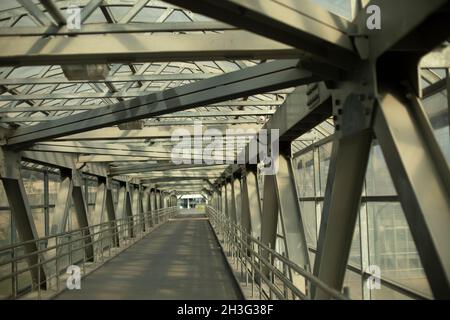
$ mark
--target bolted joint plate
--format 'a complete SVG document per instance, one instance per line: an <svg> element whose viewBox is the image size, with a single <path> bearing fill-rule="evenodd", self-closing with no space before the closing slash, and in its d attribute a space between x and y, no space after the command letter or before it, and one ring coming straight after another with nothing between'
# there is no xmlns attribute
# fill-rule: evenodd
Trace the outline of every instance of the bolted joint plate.
<svg viewBox="0 0 450 320"><path fill-rule="evenodd" d="M362 63L350 77L351 78L339 84L339 86L330 90L333 98L333 118L335 125L335 134L339 137L348 136L367 129L371 128L373 120L374 110L376 103L376 97L375 74L369 63Z"/></svg>

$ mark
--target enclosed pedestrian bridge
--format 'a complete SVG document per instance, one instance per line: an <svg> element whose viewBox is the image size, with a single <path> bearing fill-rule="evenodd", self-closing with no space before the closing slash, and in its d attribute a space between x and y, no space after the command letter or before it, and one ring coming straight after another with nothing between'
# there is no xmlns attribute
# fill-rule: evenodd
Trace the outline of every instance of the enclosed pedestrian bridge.
<svg viewBox="0 0 450 320"><path fill-rule="evenodd" d="M47 300L93 299L232 300L311 300L450 299L450 197L449 70L450 2L445 0L295 0L193 0L77 0L0 0L0 299Z"/></svg>

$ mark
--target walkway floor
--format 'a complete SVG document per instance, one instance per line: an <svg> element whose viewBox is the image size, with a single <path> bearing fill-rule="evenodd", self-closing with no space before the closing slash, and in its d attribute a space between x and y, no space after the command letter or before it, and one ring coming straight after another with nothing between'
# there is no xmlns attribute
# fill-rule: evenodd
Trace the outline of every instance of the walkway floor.
<svg viewBox="0 0 450 320"><path fill-rule="evenodd" d="M60 299L172 299L188 300L193 299L242 299L236 283L226 264L225 259L208 222L203 215L181 215L176 219L161 226L137 243L82 280L81 285L81 290L66 290L55 298Z"/></svg>

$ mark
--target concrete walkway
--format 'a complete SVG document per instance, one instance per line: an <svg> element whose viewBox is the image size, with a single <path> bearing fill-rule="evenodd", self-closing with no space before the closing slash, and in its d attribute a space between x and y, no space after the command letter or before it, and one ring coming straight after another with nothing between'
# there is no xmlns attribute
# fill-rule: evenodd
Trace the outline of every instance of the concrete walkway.
<svg viewBox="0 0 450 320"><path fill-rule="evenodd" d="M223 255L206 218L202 215L180 215L178 218L163 225L133 246L128 249L82 280L81 285L81 290L67 290L55 298L59 299L178 299L182 300L197 299L242 299L234 279L227 266Z"/></svg>

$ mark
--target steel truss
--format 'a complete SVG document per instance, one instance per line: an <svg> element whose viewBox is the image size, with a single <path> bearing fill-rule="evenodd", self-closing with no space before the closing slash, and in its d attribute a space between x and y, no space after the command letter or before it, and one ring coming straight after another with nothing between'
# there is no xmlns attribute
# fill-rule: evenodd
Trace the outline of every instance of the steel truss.
<svg viewBox="0 0 450 320"><path fill-rule="evenodd" d="M375 139L380 145L434 297L440 299L450 299L450 235L450 171L420 99L446 89L449 98L448 31L450 27L449 2L444 0L406 1L371 0L368 4L382 7L382 30L367 30L367 12L361 7L353 21L347 21L305 0L295 4L289 1L199 0L192 2L173 0L165 1L218 20L209 22L195 21L191 12L181 10L188 21L163 23L177 8L153 0L165 10L156 23L130 23L142 10L152 6L146 1L136 1L120 21L116 21L109 6L123 4L119 1L82 1L82 23L100 9L108 24L84 24L81 31L73 33L67 30L62 12L68 3L42 0L39 4L19 0L22 6L0 14L0 18L9 21L10 27L0 28L0 66L0 116L1 157L0 176L26 253L38 252L38 236L21 175L21 161L30 161L60 169L61 179L51 231L58 234L66 232L68 215L72 203L83 235L84 255L94 262L98 254L98 224L107 223L112 229L114 247L159 223L163 217L158 212L176 205L176 195L186 192L201 192L211 205L215 219L229 221L236 229L248 233L266 249L281 251L286 257L333 291L305 280L303 272L293 272L288 276L306 298L329 299L331 293L342 292L355 225L358 217L370 149ZM233 156L245 160L245 165L207 166L200 164L171 165L170 127L191 125L205 116L204 124L217 129L239 126L268 130L279 129L280 154L275 160L279 167L276 174L262 176L255 160L249 157L249 144ZM321 218L315 262L312 269L299 200L292 162L298 149L303 153L323 136L333 144ZM102 79L70 79L64 75L64 66L72 63L105 65L110 72ZM29 255L28 266L40 265L30 269L34 284L44 289L51 272L37 262L50 258L46 253ZM84 173L96 176L98 183L94 214L90 217L80 178ZM15 76L18 68L59 63L63 66L44 66L31 77ZM14 27L18 20L25 16L35 22L38 29ZM143 120L143 129L122 130L119 126ZM447 79L441 79L430 70L445 67ZM113 184L118 184L118 202L114 203ZM422 90L422 79L433 84ZM159 34L182 31L188 34ZM117 226L118 218L127 222ZM447 49L437 50L444 42ZM334 126L334 135L326 129ZM398 27L399 18L406 22ZM255 60L280 59L268 62Z"/></svg>

